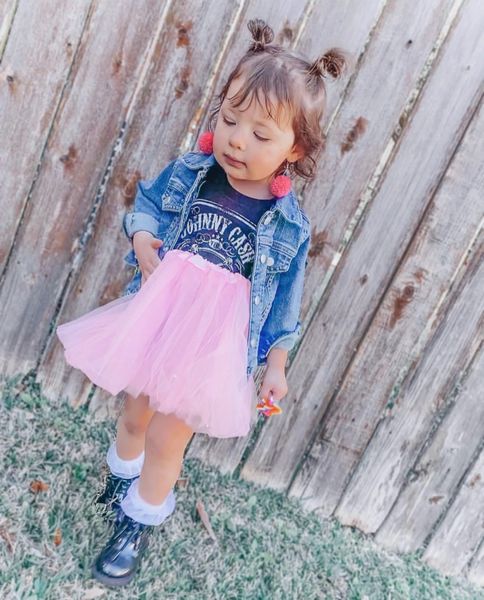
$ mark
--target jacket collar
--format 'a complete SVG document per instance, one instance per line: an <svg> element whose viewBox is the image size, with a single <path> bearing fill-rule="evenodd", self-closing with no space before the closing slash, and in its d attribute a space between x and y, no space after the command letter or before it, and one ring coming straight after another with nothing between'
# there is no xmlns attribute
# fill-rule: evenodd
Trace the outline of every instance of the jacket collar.
<svg viewBox="0 0 484 600"><path fill-rule="evenodd" d="M274 204L275 210L279 210L287 220L297 224L302 227L302 219L297 199L293 191L291 189L288 194L278 199ZM181 156L180 159L187 167L193 170L198 170L207 166L209 167L215 164L216 160L213 153L207 155L201 152L191 151Z"/></svg>

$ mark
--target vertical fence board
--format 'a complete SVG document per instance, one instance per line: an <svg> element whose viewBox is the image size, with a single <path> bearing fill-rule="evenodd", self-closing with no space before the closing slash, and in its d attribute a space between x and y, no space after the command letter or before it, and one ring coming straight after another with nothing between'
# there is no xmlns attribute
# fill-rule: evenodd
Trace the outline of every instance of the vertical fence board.
<svg viewBox="0 0 484 600"><path fill-rule="evenodd" d="M447 406L450 393L482 338L484 319L481 300L484 295L484 276L483 245L484 235L482 235L460 286L452 296L455 300L448 310L429 344L416 372L410 381L406 381L389 416L380 421L334 514L342 523L356 526L366 532L374 532L381 524L391 509L405 480L406 476L425 440L431 424Z"/></svg>
<svg viewBox="0 0 484 600"><path fill-rule="evenodd" d="M382 4L381 0L373 0L363 6L352 1L333 3L325 1L312 6L312 11L301 19L301 29L295 31L293 37L304 45L304 51L307 56L314 59L330 48L330 41L338 39L338 44L345 48L352 57L357 56L363 51L371 30L381 14ZM188 456L199 458L208 464L216 465L224 472L232 472L239 464L250 443L251 435L237 440L216 440L203 436L196 436L189 449ZM276 31L282 29L279 38L283 38L283 33L286 29L279 10L273 18L266 16L268 7L258 4L253 6L249 14L243 20L255 17L267 18ZM335 92L329 97L328 114L336 107L345 89L340 86L333 90L329 83L328 90ZM292 13L285 12L283 16L293 22L298 21L299 4L296 3ZM242 50L237 43L231 48L231 53L238 57ZM260 382L262 367L255 375L256 382ZM294 48L299 49L299 42Z"/></svg>
<svg viewBox="0 0 484 600"><path fill-rule="evenodd" d="M479 71L479 28L476 22L478 3L468 3L444 47L446 60L442 59L429 77L414 114L400 140L384 179L365 214L364 225L359 226L339 265L324 303L318 306L289 372L290 384L287 398L285 419L269 422L242 472L249 480L263 481L280 490L291 485L297 467L316 439L331 439L331 431L326 431L323 419L327 406L341 383L347 366L366 331L409 241L421 222L422 216L471 117L479 98L481 75ZM297 485L290 493L299 497L303 490ZM283 450L286 446L292 448L289 458ZM448 81L459 82L449 91ZM306 473L318 465L307 465ZM440 127L444 114L447 126ZM326 479L328 488L336 484ZM388 78L382 82L382 86L393 80ZM427 150L432 139L432 153ZM389 86L387 96L392 93Z"/></svg>
<svg viewBox="0 0 484 600"><path fill-rule="evenodd" d="M483 213L482 194L483 176L480 156L483 148L484 110L481 104L481 110L477 113L434 198L411 244L355 354L336 396L324 417L323 427L293 485L292 491L304 497L308 508L319 508L325 514L330 514L337 503L350 476L374 431L379 419L385 417L387 403L394 402L404 377L415 369L429 339L439 322L438 309L449 289L465 271L461 264L466 249L474 243Z"/></svg>
<svg viewBox="0 0 484 600"><path fill-rule="evenodd" d="M123 148L107 183L103 202L79 272L75 274L65 297L61 311L57 317L57 322L65 322L120 295L133 270L124 264L122 259L131 245L122 231L122 217L127 210L131 210L137 180L155 177L175 154L177 146L189 128L194 109L203 91L204 80L197 74L210 72L214 55L220 51L226 22L232 18L232 4L219 5L219 12L209 11L206 3L178 2L170 6L164 20L161 37L156 41L148 72L136 103L130 111L133 120L126 124L127 131L123 141ZM50 341L38 374L51 398L61 393L78 403L84 403L90 390L89 381L81 372L71 369L63 360L63 347L55 336ZM108 402L110 395L98 387L92 400L94 408ZM193 50L202 46L206 49L203 53ZM207 41L206 30L213 33Z"/></svg>
<svg viewBox="0 0 484 600"><path fill-rule="evenodd" d="M160 9L155 2L145 2L144 10L139 10L139 2L131 0L123 3L97 3L84 35L44 153L40 171L11 255L12 268L7 271L0 290L0 314L3 325L3 334L0 340L1 367L3 375L10 375L19 370L25 372L35 365L49 330L50 323L70 269L72 260L92 208L92 203L98 188L130 99L135 89L138 71L143 63L143 57Z"/></svg>
<svg viewBox="0 0 484 600"><path fill-rule="evenodd" d="M478 459L466 478L457 496L423 555L423 559L435 568L449 575L458 575L465 570L467 562L471 558L482 539L484 524L484 512L482 508L484 504L484 454L482 450ZM482 571L479 578L483 579Z"/></svg>
<svg viewBox="0 0 484 600"><path fill-rule="evenodd" d="M3 0L0 4L0 64L5 49L11 28L19 2L19 0Z"/></svg>
<svg viewBox="0 0 484 600"><path fill-rule="evenodd" d="M40 160L55 116L83 29L89 6L87 1L79 2L77 10L71 11L66 0L62 0L56 4L41 2L20 2L12 25L0 68L0 141L0 171L2 175L0 182L0 209L2 216L0 220L0 273L4 270L17 231L24 212Z"/></svg>
<svg viewBox="0 0 484 600"><path fill-rule="evenodd" d="M483 534L479 547L470 564L464 572L464 575L473 583L484 587L484 536ZM466 510L467 507L463 507L463 511L468 514ZM475 498L471 497L471 502L473 502Z"/></svg>
<svg viewBox="0 0 484 600"><path fill-rule="evenodd" d="M239 59L246 51L251 42L250 34L246 27L246 23L252 18L261 18L270 23L275 35L275 42L285 45L290 45L297 33L297 23L303 19L306 8L303 4L294 0L286 4L284 13L257 0L247 4L244 11L227 41L227 52L217 77L217 93L220 89L220 82L224 81ZM186 453L186 458L196 458L207 464L218 467L222 473L233 473L240 461L247 444L247 437L221 439L213 438L201 433L193 437ZM201 130L208 129L208 112L204 118ZM253 376L257 384L260 372L260 368ZM255 425L255 416L253 412L251 428Z"/></svg>
<svg viewBox="0 0 484 600"><path fill-rule="evenodd" d="M452 392L451 402L436 433L416 463L412 466L406 479L405 484L388 516L376 534L375 539L381 545L400 552L408 552L417 550L427 538L438 519L442 518L472 458L484 438L484 352L483 347L473 361L463 382L459 382L457 390Z"/></svg>

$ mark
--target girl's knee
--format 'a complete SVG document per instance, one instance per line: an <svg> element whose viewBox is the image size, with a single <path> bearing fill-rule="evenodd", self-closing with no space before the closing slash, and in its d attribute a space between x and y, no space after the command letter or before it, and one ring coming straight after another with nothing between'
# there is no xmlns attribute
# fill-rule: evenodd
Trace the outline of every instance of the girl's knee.
<svg viewBox="0 0 484 600"><path fill-rule="evenodd" d="M148 398L145 396L141 396L135 399L129 396L126 399L120 418L121 422L128 433L132 435L140 435L146 433L150 421L154 413L154 411L149 408Z"/></svg>
<svg viewBox="0 0 484 600"><path fill-rule="evenodd" d="M169 454L182 457L187 444L192 437L193 431L184 422L177 419L172 415L166 415L159 413L155 413L150 423L146 433L146 444L150 449L158 454Z"/></svg>
<svg viewBox="0 0 484 600"><path fill-rule="evenodd" d="M131 435L135 436L139 436L145 434L147 430L148 424L143 420L138 420L132 417L122 416L121 419L123 425L126 431Z"/></svg>
<svg viewBox="0 0 484 600"><path fill-rule="evenodd" d="M149 398L144 395L140 395L135 398L127 394L123 406L123 414L142 414L149 410L150 410L149 403Z"/></svg>

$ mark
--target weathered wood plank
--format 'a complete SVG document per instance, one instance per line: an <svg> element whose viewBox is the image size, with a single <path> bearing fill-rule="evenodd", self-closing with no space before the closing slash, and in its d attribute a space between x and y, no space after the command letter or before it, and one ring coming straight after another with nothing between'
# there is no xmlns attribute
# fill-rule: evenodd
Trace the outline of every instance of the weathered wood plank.
<svg viewBox="0 0 484 600"><path fill-rule="evenodd" d="M20 0L3 0L0 4L0 62L1 62L8 39L14 17Z"/></svg>
<svg viewBox="0 0 484 600"><path fill-rule="evenodd" d="M455 0L433 1L414 5L392 2L386 3L382 16L374 25L357 70L343 96L335 98L340 105L327 126L327 150L319 159L318 177L303 188L303 204L311 219L313 237L303 299L302 311L306 324L328 289L332 274L352 236L352 230L359 221L372 192L401 131L408 119L415 90L423 85L428 58L440 34L455 11ZM364 12L368 6L359 5L349 8L353 13ZM359 28L356 20L352 34ZM320 15L319 20L324 22L326 16Z"/></svg>
<svg viewBox="0 0 484 600"><path fill-rule="evenodd" d="M189 130L206 84L200 73L210 73L214 59L223 47L226 23L233 19L233 4L219 5L217 11L208 10L208 2L177 2L170 5L156 33L152 28L150 36L155 36L144 79L138 82L139 93L130 110L121 152L107 183L103 201L97 216L93 234L88 243L82 263L70 282L57 321L61 324L121 295L122 287L133 273L123 262L122 258L128 252L130 244L122 230L122 219L126 211L132 209L136 180L154 177L178 153L177 148ZM85 402L92 387L91 383L80 371L70 368L63 359L63 347L55 337L50 339L39 373L46 395L55 399L61 393L78 405ZM117 404L106 391L97 388L91 401L93 411L107 402ZM212 35L207 38L206 31L211 31ZM202 46L205 52L195 51Z"/></svg>
<svg viewBox="0 0 484 600"><path fill-rule="evenodd" d="M86 0L78 3L75 11L69 9L70 3L66 0L57 3L39 2L20 2L16 10L0 68L0 141L0 170L2 174L0 185L0 272L4 269L36 178L36 173L54 119L85 23L90 3ZM11 12L5 18L12 17L13 3L8 3L0 12L9 7ZM24 267L14 262L12 266L13 270L20 270ZM2 25L2 35L7 33ZM5 29L10 25L6 21Z"/></svg>
<svg viewBox="0 0 484 600"><path fill-rule="evenodd" d="M422 558L433 567L449 575L457 575L465 572L466 565L473 555L481 541L484 528L484 450L480 454L474 465L468 474L458 494L423 554ZM482 581L483 575L481 571L480 576Z"/></svg>
<svg viewBox="0 0 484 600"><path fill-rule="evenodd" d="M438 324L438 308L455 281L466 270L459 267L466 249L474 242L484 210L482 201L484 177L481 158L484 141L484 109L481 104L481 110L476 115L412 241L355 355L337 395L324 417L324 433L312 446L308 464L302 467L292 490L307 498L308 508L319 508L326 514L330 514L339 500L348 480L385 410L389 398L393 402L407 370L412 373L429 338Z"/></svg>
<svg viewBox="0 0 484 600"><path fill-rule="evenodd" d="M261 18L267 21L275 32L275 42L289 46L298 34L297 23L303 21L306 8L301 2L291 2L285 5L284 15L279 11L274 11L272 7L256 1L250 3L232 31L227 42L227 51L217 77L217 88L214 93L218 93L223 83L251 42L250 34L247 29L246 24L251 18ZM196 458L209 465L218 467L222 473L233 473L240 461L247 444L247 438L236 438L222 439L212 438L203 434L198 434L193 437L186 453L186 458ZM254 377L257 389L259 389L263 373L263 368L255 370ZM255 407L252 414L251 431L257 422ZM208 125L208 112L204 117L204 124L201 129L206 129Z"/></svg>
<svg viewBox="0 0 484 600"><path fill-rule="evenodd" d="M421 547L439 519L442 519L458 488L472 458L476 453L484 437L484 348L479 352L462 381L458 382L457 389L452 391L437 431L427 442L428 445L408 472L403 488L389 514L375 536L375 541L381 545L400 552L414 551ZM452 560L460 550L459 545L453 540ZM471 507L466 507L462 519L466 519Z"/></svg>
<svg viewBox="0 0 484 600"><path fill-rule="evenodd" d="M465 576L473 583L479 585L484 586L484 536L483 536L477 551L472 560L470 564L466 569Z"/></svg>
<svg viewBox="0 0 484 600"><path fill-rule="evenodd" d="M456 144L456 137L467 125L466 114L478 88L478 76L474 71L460 80L463 86L469 81L468 95L459 101L456 94L445 107L441 91L453 75L458 82L461 68L461 62L453 70L446 64L431 77L436 82L427 94L428 109L421 112L421 106L409 124L378 193L372 200L338 267L327 294L312 317L310 326L289 371L289 388L284 419L274 420L265 428L242 472L248 479L266 483L278 489L287 489L306 450L331 435L321 423L326 409L343 378L346 368L367 328L409 240L420 223L427 202L438 184ZM390 95L397 106L395 118L405 106L405 100L416 83L425 61L425 47L430 51L434 41L428 38L418 54L407 58L404 53L398 61L399 69L392 69L396 49L389 50L380 40L395 40L396 47L405 47L408 32L430 31L424 14L415 15L405 4L389 4L390 12L381 19L352 90L347 93L348 112L354 113L354 106L366 109L356 112L370 122L378 122L379 126L369 130L364 151L372 154L374 143L382 150L388 140L381 141L380 119ZM442 130L435 140L435 152L418 151L427 145L430 128L422 127L428 119L427 111L440 116L448 105L452 106L448 129ZM426 3L428 20L433 21L440 15L440 5ZM297 484L290 493L303 498L304 502L316 501ZM303 467L309 478L320 463L308 457ZM335 482L325 477L326 489L332 489L344 474L337 473ZM370 166L358 151L366 177L371 178ZM374 82L375 73L389 73L376 87ZM353 449L340 447L339 452L347 452L351 462ZM321 220L316 216L316 243ZM340 174L340 179L350 180L353 175L350 171L348 176ZM336 120L344 119L344 106ZM448 53L455 59L455 46ZM373 156L375 165L380 158L378 154ZM291 447L290 455L283 450ZM368 89L374 93L369 98Z"/></svg>
<svg viewBox="0 0 484 600"><path fill-rule="evenodd" d="M384 3L379 0L372 0L363 6L352 0L338 3L325 1L309 5L302 15L300 3L285 4L285 10L283 14L276 5L272 7L260 2L252 3L244 18L244 24L249 18L260 17L268 21L280 40L286 39L289 46L292 39L298 51L303 45L305 54L310 58L315 58L331 47L333 42L347 50L350 55L356 57L364 51L370 31L379 17ZM220 440L210 439L206 436L195 436L187 456L200 458L204 463L217 466L224 472L233 472L239 463L250 442L251 434L244 438L229 440ZM327 120L329 120L344 92L344 87L348 82L348 77L344 77L336 88L329 82L327 87L329 95ZM231 61L240 56L246 46L247 36L236 35L230 49ZM259 387L263 374L264 368L259 368L256 374L256 382ZM292 34L288 34L289 23L294 25ZM228 74L224 64L223 77Z"/></svg>
<svg viewBox="0 0 484 600"><path fill-rule="evenodd" d="M7 270L0 291L0 314L3 325L0 349L2 371L6 376L18 371L26 372L36 364L49 331L49 327L87 223L117 136L131 98L135 92L139 72L143 66L145 54L163 6L151 0L145 2L142 10L139 2L131 0L123 3L104 2L96 4L90 16L44 152L41 168L24 215L10 259L13 268Z"/></svg>
<svg viewBox="0 0 484 600"><path fill-rule="evenodd" d="M415 372L405 381L393 407L379 423L353 475L335 512L335 516L343 523L356 526L366 532L374 532L388 515L400 492L410 468L426 442L431 425L438 420L442 410L446 410L449 394L476 349L482 342L484 323L482 300L484 293L484 235L481 231L481 235L463 279L452 297L453 303L447 309L434 335L428 344Z"/></svg>

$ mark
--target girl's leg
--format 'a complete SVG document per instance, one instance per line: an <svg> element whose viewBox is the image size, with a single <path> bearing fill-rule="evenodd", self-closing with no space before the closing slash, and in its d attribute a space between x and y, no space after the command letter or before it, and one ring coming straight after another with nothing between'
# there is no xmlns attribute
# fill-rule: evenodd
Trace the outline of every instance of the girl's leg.
<svg viewBox="0 0 484 600"><path fill-rule="evenodd" d="M139 496L146 502L153 505L161 505L179 477L183 461L184 451L194 432L185 422L179 419L172 414L164 414L155 412L148 426L145 444L145 458L138 485Z"/></svg>
<svg viewBox="0 0 484 600"><path fill-rule="evenodd" d="M145 453L146 458L143 464L140 477L134 478L125 496L120 502L121 518L111 538L95 560L92 568L94 576L105 583L117 584L121 585L131 580L147 547L147 537L151 531L151 526L161 525L173 512L176 504L175 495L172 490L179 475L186 446L194 432L185 423L174 416L156 412L151 418L146 432Z"/></svg>
<svg viewBox="0 0 484 600"><path fill-rule="evenodd" d="M144 460L144 454L145 434L150 420L154 412L149 407L149 400L147 396L141 395L135 398L127 394L122 411L117 422L117 436L108 449L106 456L107 463L112 474L118 477L130 479L139 476Z"/></svg>
<svg viewBox="0 0 484 600"><path fill-rule="evenodd" d="M123 408L117 422L116 452L121 459L126 461L135 459L143 452L145 445L145 435L150 421L154 413L149 407L149 398L144 395L139 395L136 399L127 394Z"/></svg>

